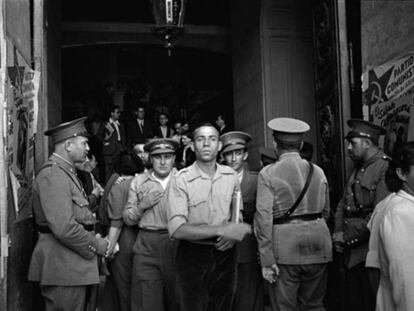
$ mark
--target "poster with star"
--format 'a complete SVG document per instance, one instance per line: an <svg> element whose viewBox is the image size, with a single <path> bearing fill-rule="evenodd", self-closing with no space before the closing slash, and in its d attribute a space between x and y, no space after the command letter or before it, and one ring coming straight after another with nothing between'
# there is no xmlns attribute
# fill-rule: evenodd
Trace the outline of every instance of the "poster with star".
<svg viewBox="0 0 414 311"><path fill-rule="evenodd" d="M364 72L362 76L362 87L365 110L364 116L371 121L373 121L373 115L372 106L407 95L408 94L412 93L414 84L414 53L409 54L400 58L370 69Z"/></svg>

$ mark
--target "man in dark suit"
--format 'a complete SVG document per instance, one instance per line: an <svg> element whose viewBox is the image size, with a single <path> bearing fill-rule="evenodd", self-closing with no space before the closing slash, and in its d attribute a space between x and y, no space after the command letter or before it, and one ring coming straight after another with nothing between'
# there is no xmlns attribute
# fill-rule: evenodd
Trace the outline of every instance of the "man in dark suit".
<svg viewBox="0 0 414 311"><path fill-rule="evenodd" d="M233 310L260 311L264 309L263 292L263 279L261 273L261 268L258 262L257 253L257 242L253 234L246 236L242 242L238 244L238 256L237 289L233 306ZM248 156L247 147L247 142L251 140L251 136L245 132L237 131L224 133L220 138L223 146L222 153L225 164L233 168L237 173L241 188L243 203L243 222L253 225L253 221L256 205L257 180L258 176L256 172L249 171L247 163L245 162Z"/></svg>
<svg viewBox="0 0 414 311"><path fill-rule="evenodd" d="M138 106L136 112L137 118L133 120L128 124L127 131L127 148L133 148L137 144L141 144L146 142L146 140L153 137L153 128L150 122L145 119L145 108L142 106Z"/></svg>
<svg viewBox="0 0 414 311"><path fill-rule="evenodd" d="M156 138L171 138L173 135L173 130L169 127L168 126L168 117L165 113L161 113L159 116L159 126L155 128L154 134Z"/></svg>
<svg viewBox="0 0 414 311"><path fill-rule="evenodd" d="M217 116L217 118L215 122L220 135L224 135L223 134L228 132L232 130L226 123L225 116L222 114L221 114Z"/></svg>
<svg viewBox="0 0 414 311"><path fill-rule="evenodd" d="M37 175L33 185L33 210L36 229L39 233L39 237L31 258L28 279L35 282L39 282L41 293L45 301L45 310L96 310L96 305L92 293L100 281L99 276L97 255L105 255L110 247L108 240L95 235L94 228L95 219L92 213L88 208L88 200L84 190L76 174L75 163L85 161L89 149L86 129L84 125L85 117L61 125L47 131L44 135L51 136L54 142L54 151Z"/></svg>
<svg viewBox="0 0 414 311"><path fill-rule="evenodd" d="M101 129L101 137L103 137L103 157L104 167L105 181L109 179L114 172L117 163L116 162L119 157L120 153L125 149L125 131L123 125L119 121L120 116L121 114L119 106L113 105L111 108L109 120L105 124Z"/></svg>

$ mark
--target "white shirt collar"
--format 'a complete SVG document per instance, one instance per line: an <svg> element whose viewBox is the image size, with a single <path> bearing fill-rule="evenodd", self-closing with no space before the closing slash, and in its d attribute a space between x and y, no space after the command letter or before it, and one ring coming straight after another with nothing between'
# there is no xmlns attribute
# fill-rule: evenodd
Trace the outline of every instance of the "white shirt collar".
<svg viewBox="0 0 414 311"><path fill-rule="evenodd" d="M154 173L153 171L152 174L151 172L153 178L160 183L164 190L166 190L167 186L171 176L171 172L166 178L163 179L157 178Z"/></svg>
<svg viewBox="0 0 414 311"><path fill-rule="evenodd" d="M113 118L109 118L109 123L114 124L116 124L118 127L120 124L118 120L115 121L111 119Z"/></svg>

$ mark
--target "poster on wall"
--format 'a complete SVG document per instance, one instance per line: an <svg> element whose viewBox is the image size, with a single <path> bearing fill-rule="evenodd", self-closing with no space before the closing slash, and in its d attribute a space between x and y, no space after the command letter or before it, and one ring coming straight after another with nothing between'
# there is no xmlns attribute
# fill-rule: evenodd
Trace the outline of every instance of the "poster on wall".
<svg viewBox="0 0 414 311"><path fill-rule="evenodd" d="M362 76L362 87L364 100L365 110L369 115L367 116L364 114L369 120L373 121L372 109L372 105L377 104L401 97L409 93L411 93L414 85L414 52L406 55L396 60L391 61L379 66L370 69L364 72Z"/></svg>
<svg viewBox="0 0 414 311"><path fill-rule="evenodd" d="M414 115L413 102L414 98L412 94L408 94L408 95L394 99L373 104L371 107L372 122L382 126L388 131L385 137L380 143L381 146L387 154L392 155L395 148L413 138L411 133L413 124L412 120Z"/></svg>
<svg viewBox="0 0 414 311"><path fill-rule="evenodd" d="M8 163L10 167L10 178L14 181L11 185L18 194L18 200L14 203L16 212L19 219L25 219L31 215L31 210L30 206L31 198L31 185L34 174L34 141L37 127L38 117L38 96L40 77L40 73L31 69L30 67L19 54L19 52L9 42L9 50L14 51L8 55L8 64L7 71L8 83L7 106L7 145Z"/></svg>

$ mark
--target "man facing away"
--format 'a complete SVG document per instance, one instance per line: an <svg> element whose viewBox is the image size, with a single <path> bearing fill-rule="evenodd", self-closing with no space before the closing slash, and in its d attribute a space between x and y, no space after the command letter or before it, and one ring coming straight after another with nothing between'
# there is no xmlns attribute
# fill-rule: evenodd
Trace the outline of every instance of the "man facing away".
<svg viewBox="0 0 414 311"><path fill-rule="evenodd" d="M376 205L389 194L385 181L385 173L388 167L389 159L378 146L378 138L385 133L385 129L379 126L363 120L352 119L347 122L351 129L346 138L348 142L348 151L351 158L355 163L342 198L337 207L335 215L335 226L333 240L336 252L343 253L345 268L347 309L356 311L363 310L375 310L376 293L379 280L379 272L377 264L376 252L371 252L367 258L368 251L369 231L367 225ZM365 268L365 259L367 268Z"/></svg>
<svg viewBox="0 0 414 311"><path fill-rule="evenodd" d="M273 131L274 147L278 156L278 161L263 168L259 173L258 182L256 212L254 221L259 248L263 277L269 282L269 291L272 310L276 311L303 310L324 310L323 301L325 295L327 278L327 263L332 260L332 246L330 234L326 221L329 215L329 190L327 180L321 168L301 158L299 152L303 143L302 135L310 129L309 125L302 121L290 118L275 118L268 123L268 127Z"/></svg>
<svg viewBox="0 0 414 311"><path fill-rule="evenodd" d="M238 256L237 287L233 309L235 311L241 310L246 311L263 311L264 306L263 297L263 280L260 266L258 262L257 252L258 252L256 239L253 234L245 236L243 241L238 244ZM247 143L251 140L251 136L245 132L237 131L232 131L219 136L223 146L222 151L222 155L224 159L224 163L235 170L239 181L242 195L243 205L243 222L252 225L256 207L257 177L257 172L250 171L246 161L248 156L247 147Z"/></svg>
<svg viewBox="0 0 414 311"><path fill-rule="evenodd" d="M130 226L139 225L139 231L138 236L133 248L134 256L131 286L131 302L132 310L145 311L178 311L176 304L175 285L174 260L176 249L176 242L169 239L167 228L167 209L168 201L165 191L170 181L172 174L176 171L173 167L175 160L175 153L178 147L178 142L168 138L157 138L146 143L144 149L149 153L152 169L142 174L135 176L131 184L128 196L128 201L123 216L125 223Z"/></svg>
<svg viewBox="0 0 414 311"><path fill-rule="evenodd" d="M251 234L251 228L248 224L238 223L238 219L231 219L231 204L233 196L239 189L239 183L236 172L230 168L216 163L217 152L222 148L217 129L212 124L204 124L194 129L192 147L196 156L196 162L190 166L181 170L172 180L168 192L168 229L171 237L180 240L176 258L177 288L179 296L180 311L201 311L214 310L227 311L231 310L235 290L237 259L234 246L236 242L240 242L247 234ZM235 218L238 210L234 212Z"/></svg>
<svg viewBox="0 0 414 311"><path fill-rule="evenodd" d="M47 131L45 135L51 136L54 142L54 152L43 166L36 178L33 185L33 209L36 226L35 227L39 234L39 238L32 255L29 271L29 280L39 282L41 293L45 302L45 310L74 310L83 311L87 308L92 311L96 308L92 293L93 285L99 284L98 262L97 255L105 255L110 246L108 240L102 238L94 233L95 218L88 208L88 200L80 181L76 176L75 163L84 162L89 149L86 129L84 125L85 117L70 122L64 123Z"/></svg>

